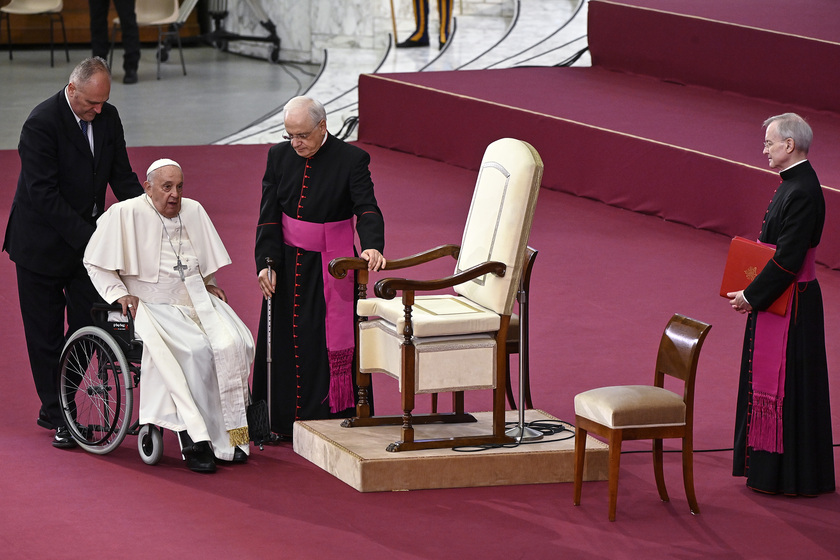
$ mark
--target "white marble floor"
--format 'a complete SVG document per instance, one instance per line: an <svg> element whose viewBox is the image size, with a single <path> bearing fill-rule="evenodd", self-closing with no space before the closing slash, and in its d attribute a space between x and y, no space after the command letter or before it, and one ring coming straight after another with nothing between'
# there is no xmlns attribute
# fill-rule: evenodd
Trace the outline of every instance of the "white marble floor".
<svg viewBox="0 0 840 560"><path fill-rule="evenodd" d="M305 93L322 101L328 112L328 127L333 134L337 134L346 120L357 116L357 90L358 76L363 73L380 73L469 70L526 66L554 66L567 62L586 47L587 0L513 0L512 17L455 14L454 32L445 48L439 51L437 45L427 48L395 49L391 40L383 49L333 48L325 50L319 76ZM268 116L262 121L220 140L219 144L260 143L274 143L279 141L283 132L281 105L276 114ZM398 33L402 38L413 30L413 20L400 21ZM574 66L589 66L590 60L587 51L574 62ZM355 139L355 128L347 139Z"/></svg>
<svg viewBox="0 0 840 560"><path fill-rule="evenodd" d="M320 65L288 62L276 64L203 46L184 48L188 76L182 76L177 53L172 51L162 70L162 80L155 80L155 50L143 49L138 84L128 86L121 83L122 74L118 52L111 100L121 113L129 146L275 143L281 141L283 130L281 110L288 98L305 93L322 101L328 109L328 127L333 134L338 134L346 120L357 117L357 84L360 73L439 71L559 65L586 47L587 0L499 0L511 4L498 12L511 15L486 15L479 10L461 14L455 1L454 33L443 51L437 48L393 49L390 32L380 48L344 47L325 49ZM74 64L90 53L86 48L71 49L70 64L57 52L55 67L49 66L49 53L44 49L14 50L14 60L9 60L4 42L0 52L0 149L15 149L23 122L35 104L57 92L66 81ZM397 17L397 33L401 40L414 30L413 17ZM591 64L586 52L574 64L579 67ZM376 28L391 29L390 18ZM355 128L347 139L355 140Z"/></svg>

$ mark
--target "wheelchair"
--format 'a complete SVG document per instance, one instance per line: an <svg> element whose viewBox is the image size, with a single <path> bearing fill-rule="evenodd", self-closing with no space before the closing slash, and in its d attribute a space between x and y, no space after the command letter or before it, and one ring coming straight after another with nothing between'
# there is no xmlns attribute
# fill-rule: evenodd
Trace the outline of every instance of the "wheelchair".
<svg viewBox="0 0 840 560"><path fill-rule="evenodd" d="M127 321L109 320L109 312L122 312L121 305L95 304L91 312L94 325L83 327L71 335L65 344L60 361L60 384L59 393L62 412L69 431L80 447L91 453L102 455L109 453L121 444L126 435L138 435L138 450L143 461L150 466L158 463L163 455L163 429L152 425L139 426L139 420L131 424L134 407L134 391L140 387L140 365L143 347L142 342L135 338L133 319L129 316Z"/></svg>

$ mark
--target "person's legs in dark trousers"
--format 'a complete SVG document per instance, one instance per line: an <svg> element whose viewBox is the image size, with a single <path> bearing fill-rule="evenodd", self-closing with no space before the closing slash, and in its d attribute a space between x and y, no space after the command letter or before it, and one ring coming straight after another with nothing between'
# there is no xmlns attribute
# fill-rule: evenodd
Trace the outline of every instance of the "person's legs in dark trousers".
<svg viewBox="0 0 840 560"><path fill-rule="evenodd" d="M138 67L140 56L140 46L139 31L136 18L135 5L135 0L113 0L121 25L122 42L124 51L124 56L123 67L127 75L131 73L136 74Z"/></svg>
<svg viewBox="0 0 840 560"><path fill-rule="evenodd" d="M64 290L65 278L42 275L17 266L17 278L20 306L31 370L36 390L41 401L41 409L39 418L46 421L45 427L52 426L57 428L65 425L58 398L59 360L64 342L64 317L65 301Z"/></svg>
<svg viewBox="0 0 840 560"><path fill-rule="evenodd" d="M56 428L66 426L59 400L60 357L67 335L91 323L90 311L95 301L102 301L92 285L84 267L80 263L74 273L67 277L53 277L39 274L18 266L17 271L18 288L21 312L32 374L36 389L42 404L39 417ZM67 330L65 333L65 308L67 313Z"/></svg>
<svg viewBox="0 0 840 560"><path fill-rule="evenodd" d="M110 4L110 0L89 0L91 47L93 56L100 57L107 61L110 48L108 13Z"/></svg>
<svg viewBox="0 0 840 560"><path fill-rule="evenodd" d="M124 51L123 66L126 76L133 75L135 82L140 56L140 41L135 9L135 0L113 0L120 22L121 39ZM89 0L92 55L108 60L111 42L110 34L111 26L108 16L111 0Z"/></svg>
<svg viewBox="0 0 840 560"><path fill-rule="evenodd" d="M65 294L67 305L67 330L65 340L80 328L93 324L91 312L94 303L105 303L94 287L84 266L80 265L76 270L74 275L68 278L65 288Z"/></svg>

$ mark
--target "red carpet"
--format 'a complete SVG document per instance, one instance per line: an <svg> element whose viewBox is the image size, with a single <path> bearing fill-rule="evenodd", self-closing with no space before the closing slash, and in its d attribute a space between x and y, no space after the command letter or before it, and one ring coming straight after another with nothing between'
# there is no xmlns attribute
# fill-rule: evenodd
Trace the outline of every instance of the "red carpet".
<svg viewBox="0 0 840 560"><path fill-rule="evenodd" d="M836 112L840 109L837 92L840 88L840 74L829 70L840 66L840 11L835 0L704 0L700 2L680 0L590 0L588 35L593 65L734 92L755 98L774 100L786 104Z"/></svg>
<svg viewBox="0 0 840 560"><path fill-rule="evenodd" d="M790 109L792 99L816 129L812 159L825 188L829 211L819 261L840 270L840 111L837 80L838 12L832 0L590 1L590 41L595 69L530 69L363 77L360 83L360 137L372 157L371 169L386 222L386 257L405 256L439 244L459 242L481 154L488 142L507 135L531 141L545 159L546 171L530 242L539 252L532 281L531 372L534 405L557 417L572 420L574 394L599 385L649 383L661 332L670 315L679 312L713 324L698 367L695 440L695 453L696 489L702 515L691 516L684 497L678 455L666 455L665 474L672 502L659 502L648 452L623 455L616 524L607 521L607 482L585 483L581 507L573 507L571 484L361 494L296 455L288 443L254 452L247 466L226 466L210 477L188 472L179 456L173 434L166 434L164 460L153 468L141 463L133 436L107 457L51 448L50 434L34 425L38 404L26 359L12 263L0 257L4 380L0 421L0 548L8 558L269 558L450 559L478 558L741 559L836 558L840 547L840 494L810 499L759 495L730 475L734 408L744 320L717 293L730 235L755 235L776 180L760 153L762 119ZM260 301L252 257L266 145L130 149L135 170L164 155L185 167L185 194L204 203L235 262L217 277L246 324L255 329ZM829 369L840 368L840 271L817 267L825 299ZM0 151L0 214L5 224L19 168L16 153ZM398 412L396 383L375 376L377 413ZM832 384L835 441L840 439L840 384ZM467 409L487 410L487 396L468 394ZM451 273L451 262L424 269L425 278ZM631 442L624 450L648 451L644 442Z"/></svg>
<svg viewBox="0 0 840 560"><path fill-rule="evenodd" d="M173 435L166 433L164 460L153 468L142 464L131 436L113 453L103 457L51 448L49 433L34 425L38 404L28 371L11 262L0 258L3 349L6 373L0 412L0 545L8 558L334 558L612 558L835 558L840 542L836 528L840 506L838 494L811 499L764 496L746 490L743 480L730 477L731 452L696 453L695 477L702 515L690 516L683 494L678 455L666 455L666 476L672 502L659 502L648 453L623 456L617 522L608 523L606 482L586 483L581 507L573 507L571 484L361 494L295 455L288 444L255 451L248 465L223 467L213 476L191 473L182 465ZM731 447L739 350L744 321L717 294L728 241L724 237L543 188L530 243L539 250L532 286L532 390L535 406L563 419L571 419L573 394L598 385L649 382L661 330L674 311L713 323L698 370L696 449ZM220 283L247 324L255 329L259 301L252 262L254 232L266 146L137 148L129 151L136 170L163 155L177 159L186 169L185 195L201 200L214 220L235 263L219 275ZM459 241L475 178L474 172L366 145L372 156L372 172L387 224L386 255L403 256L437 244ZM5 222L19 166L15 152L0 152L0 214ZM840 273L818 268L826 302L828 332L837 332ZM385 411L397 409L396 385L377 376L377 405ZM829 368L840 364L840 341L829 335ZM426 274L448 273L449 264ZM642 441L625 449L647 449ZM840 384L831 388L837 404ZM484 395L467 401L487 403Z"/></svg>
<svg viewBox="0 0 840 560"><path fill-rule="evenodd" d="M360 141L473 169L487 143L507 135L531 142L547 161L543 186L730 236L756 237L758 225L778 180L761 152L762 122L769 116L795 110L809 121L816 135L809 155L824 187L828 217L817 261L840 270L840 160L834 156L840 149L840 74L819 70L840 67L840 12L831 0L768 1L592 0L589 5L589 41L593 62L592 68L517 68L500 70L362 75L359 83Z"/></svg>

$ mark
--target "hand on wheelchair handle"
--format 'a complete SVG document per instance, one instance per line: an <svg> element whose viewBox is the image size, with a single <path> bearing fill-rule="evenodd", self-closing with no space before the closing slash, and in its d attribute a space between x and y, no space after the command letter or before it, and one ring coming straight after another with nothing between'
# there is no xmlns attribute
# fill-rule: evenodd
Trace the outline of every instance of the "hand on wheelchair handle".
<svg viewBox="0 0 840 560"><path fill-rule="evenodd" d="M122 314L128 316L129 311L131 313L131 317L134 318L136 314L137 307L139 303L139 298L135 296L127 295L117 299L115 302L121 305L122 309Z"/></svg>

